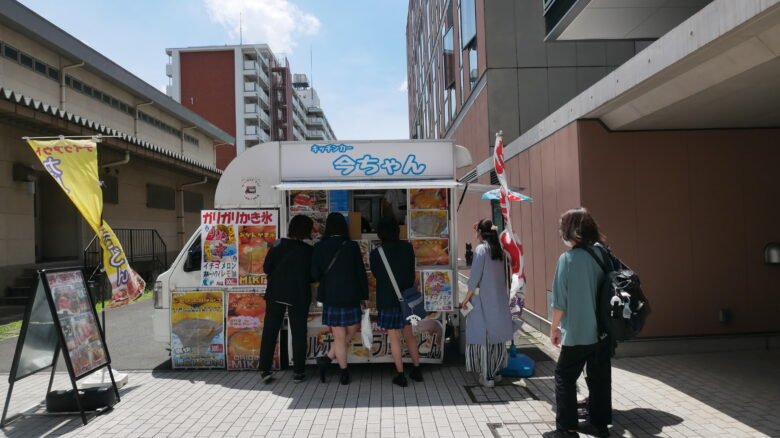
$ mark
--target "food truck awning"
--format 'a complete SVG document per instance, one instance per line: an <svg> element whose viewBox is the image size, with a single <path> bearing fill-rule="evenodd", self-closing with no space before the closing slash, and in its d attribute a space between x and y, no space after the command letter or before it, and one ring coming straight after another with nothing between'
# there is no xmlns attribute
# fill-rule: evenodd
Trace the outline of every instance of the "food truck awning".
<svg viewBox="0 0 780 438"><path fill-rule="evenodd" d="M401 180L337 181L305 181L283 182L273 187L278 190L368 190L375 189L379 190L396 189L437 188L453 188L462 184L457 181L448 179L420 180L407 179Z"/></svg>

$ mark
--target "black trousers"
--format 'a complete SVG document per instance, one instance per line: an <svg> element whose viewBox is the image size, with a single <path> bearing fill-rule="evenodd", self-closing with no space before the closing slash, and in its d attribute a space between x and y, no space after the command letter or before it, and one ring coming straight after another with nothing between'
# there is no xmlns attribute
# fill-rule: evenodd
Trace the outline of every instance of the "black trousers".
<svg viewBox="0 0 780 438"><path fill-rule="evenodd" d="M606 426L612 422L611 394L611 369L609 344L607 339L595 344L580 346L562 346L555 372L556 396L556 425L558 429L575 430L578 424L576 382L585 367L587 375L586 380L589 392L588 401L589 422L597 427Z"/></svg>
<svg viewBox="0 0 780 438"><path fill-rule="evenodd" d="M306 356L307 327L308 307L301 306L295 307L271 301L267 301L261 344L259 370L264 371L271 371L273 357L279 333L283 323L285 313L287 311L292 341L293 369L296 374L304 373Z"/></svg>

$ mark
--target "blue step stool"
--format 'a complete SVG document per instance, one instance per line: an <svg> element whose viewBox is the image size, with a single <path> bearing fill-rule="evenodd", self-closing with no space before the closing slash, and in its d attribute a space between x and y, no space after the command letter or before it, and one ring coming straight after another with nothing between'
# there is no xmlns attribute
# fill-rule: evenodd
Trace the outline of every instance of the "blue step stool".
<svg viewBox="0 0 780 438"><path fill-rule="evenodd" d="M529 377L533 375L535 365L535 361L526 355L517 353L516 345L512 344L509 350L508 366L500 371L501 376L524 377Z"/></svg>

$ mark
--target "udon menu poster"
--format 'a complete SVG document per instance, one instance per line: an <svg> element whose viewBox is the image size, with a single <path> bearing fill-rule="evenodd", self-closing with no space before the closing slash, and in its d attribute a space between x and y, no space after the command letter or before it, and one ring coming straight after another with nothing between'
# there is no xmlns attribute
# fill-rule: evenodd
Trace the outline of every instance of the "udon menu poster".
<svg viewBox="0 0 780 438"><path fill-rule="evenodd" d="M224 324L223 319L224 313L223 292L173 292L171 304L171 356L173 368L225 368L224 333Z"/></svg>
<svg viewBox="0 0 780 438"><path fill-rule="evenodd" d="M65 342L69 360L72 366L75 379L107 363L107 354L82 273L78 270L72 271L49 272L45 275L51 295L52 300L63 335Z"/></svg>
<svg viewBox="0 0 780 438"><path fill-rule="evenodd" d="M202 286L266 286L267 278L263 270L263 263L270 248L277 239L279 215L277 210L206 210L201 212Z"/></svg>
<svg viewBox="0 0 780 438"><path fill-rule="evenodd" d="M228 297L226 325L227 370L258 369L263 325L266 309L265 299L259 293L241 292L229 292ZM277 342L273 360L273 367L278 370L280 366L279 350Z"/></svg>

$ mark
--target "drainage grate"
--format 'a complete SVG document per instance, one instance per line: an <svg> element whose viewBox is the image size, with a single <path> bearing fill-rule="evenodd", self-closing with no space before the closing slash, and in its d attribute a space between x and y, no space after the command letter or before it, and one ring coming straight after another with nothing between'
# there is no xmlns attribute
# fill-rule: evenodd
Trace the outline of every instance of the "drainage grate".
<svg viewBox="0 0 780 438"><path fill-rule="evenodd" d="M538 396L529 389L527 387L513 384L502 384L491 388L486 388L479 385L464 385L464 388L472 402L476 404L487 404L506 403L518 401L539 400Z"/></svg>
<svg viewBox="0 0 780 438"><path fill-rule="evenodd" d="M488 423L487 425L493 436L497 438L512 437L519 437L536 436L548 432L555 431L555 422L545 422L535 421L537 422L517 423Z"/></svg>

